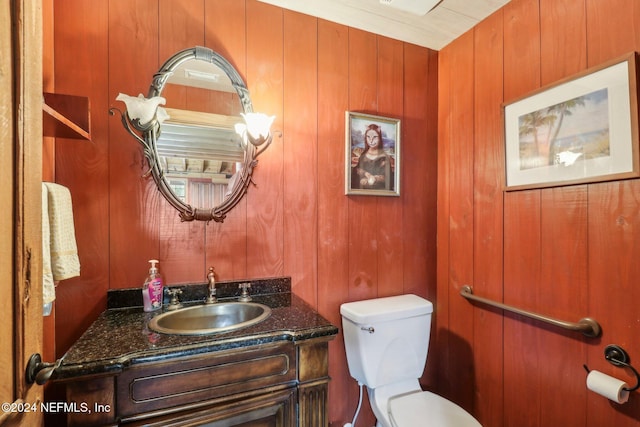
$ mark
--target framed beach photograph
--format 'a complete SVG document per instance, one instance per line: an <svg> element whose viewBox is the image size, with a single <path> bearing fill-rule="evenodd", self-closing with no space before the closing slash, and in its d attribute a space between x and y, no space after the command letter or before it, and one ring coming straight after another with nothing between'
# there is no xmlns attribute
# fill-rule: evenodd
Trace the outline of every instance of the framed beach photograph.
<svg viewBox="0 0 640 427"><path fill-rule="evenodd" d="M537 91L523 98L504 105L506 191L631 178L639 176L638 153L638 108L637 103L636 52Z"/></svg>
<svg viewBox="0 0 640 427"><path fill-rule="evenodd" d="M346 111L346 128L345 193L349 195L400 196L400 120L397 119Z"/></svg>

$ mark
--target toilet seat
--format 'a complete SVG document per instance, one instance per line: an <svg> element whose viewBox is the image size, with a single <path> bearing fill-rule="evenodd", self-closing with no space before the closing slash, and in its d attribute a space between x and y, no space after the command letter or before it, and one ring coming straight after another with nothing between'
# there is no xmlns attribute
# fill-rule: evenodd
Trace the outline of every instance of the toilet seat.
<svg viewBox="0 0 640 427"><path fill-rule="evenodd" d="M437 427L482 427L480 423L461 407L431 392L424 391L400 396L390 399L388 408L390 421L394 427L413 427L417 426L426 427L430 426Z"/></svg>

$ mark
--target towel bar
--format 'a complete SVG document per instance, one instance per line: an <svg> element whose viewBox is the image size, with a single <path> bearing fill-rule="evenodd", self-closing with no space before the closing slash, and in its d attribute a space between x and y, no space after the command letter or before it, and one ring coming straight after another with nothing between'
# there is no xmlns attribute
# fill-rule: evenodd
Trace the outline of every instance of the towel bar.
<svg viewBox="0 0 640 427"><path fill-rule="evenodd" d="M588 337L598 337L601 333L601 328L597 321L591 318L582 318L577 322L571 322L560 320L514 307L481 297L474 295L472 287L467 284L460 289L460 295L469 300L475 301L497 308L501 309L523 316L557 326L564 329L579 332Z"/></svg>

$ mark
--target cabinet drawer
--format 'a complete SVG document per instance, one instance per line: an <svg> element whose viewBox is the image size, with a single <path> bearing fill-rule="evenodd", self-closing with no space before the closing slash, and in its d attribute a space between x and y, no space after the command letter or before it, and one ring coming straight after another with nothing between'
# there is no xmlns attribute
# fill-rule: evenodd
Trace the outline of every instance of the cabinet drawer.
<svg viewBox="0 0 640 427"><path fill-rule="evenodd" d="M246 349L221 352L195 357L176 359L166 362L151 364L124 371L117 379L118 398L117 403L119 416L125 417L145 412L159 411L166 412L178 406L215 400L223 402L225 397L282 384L295 383L296 377L296 366L295 349L291 343L283 345L252 347Z"/></svg>

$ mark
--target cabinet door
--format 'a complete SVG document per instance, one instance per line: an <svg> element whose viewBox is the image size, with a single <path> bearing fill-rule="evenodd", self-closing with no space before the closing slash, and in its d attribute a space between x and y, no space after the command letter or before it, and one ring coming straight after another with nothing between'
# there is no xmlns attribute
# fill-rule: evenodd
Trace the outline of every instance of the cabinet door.
<svg viewBox="0 0 640 427"><path fill-rule="evenodd" d="M127 423L126 426L169 427L189 426L212 427L241 427L292 427L296 426L295 404L297 399L295 387L268 393L220 405L215 405L197 409L185 410L168 416L151 418L139 422Z"/></svg>

